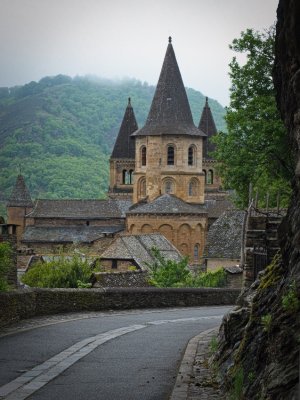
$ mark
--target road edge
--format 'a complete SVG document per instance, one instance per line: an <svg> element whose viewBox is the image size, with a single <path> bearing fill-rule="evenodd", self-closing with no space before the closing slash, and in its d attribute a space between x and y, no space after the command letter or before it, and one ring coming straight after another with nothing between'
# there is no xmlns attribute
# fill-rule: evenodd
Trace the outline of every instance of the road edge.
<svg viewBox="0 0 300 400"><path fill-rule="evenodd" d="M214 327L202 332L194 337L189 341L182 359L175 383L169 400L186 400L188 397L188 393L189 385L193 376L193 367L198 348L199 341L200 342L207 346L208 340L207 336L215 331L217 336L218 331L220 324Z"/></svg>

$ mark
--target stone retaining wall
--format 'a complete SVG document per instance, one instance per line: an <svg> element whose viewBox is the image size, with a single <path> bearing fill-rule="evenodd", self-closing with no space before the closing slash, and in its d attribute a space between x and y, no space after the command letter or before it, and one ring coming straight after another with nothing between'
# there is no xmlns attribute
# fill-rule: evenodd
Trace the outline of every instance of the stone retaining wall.
<svg viewBox="0 0 300 400"><path fill-rule="evenodd" d="M147 308L174 307L197 306L224 305L234 305L240 292L238 289L206 288L197 289L191 288L170 288L166 289L152 288L104 288L102 289L40 289L18 290L4 293L0 293L0 328L9 325L22 319L43 315L71 312L88 311L117 310Z"/></svg>

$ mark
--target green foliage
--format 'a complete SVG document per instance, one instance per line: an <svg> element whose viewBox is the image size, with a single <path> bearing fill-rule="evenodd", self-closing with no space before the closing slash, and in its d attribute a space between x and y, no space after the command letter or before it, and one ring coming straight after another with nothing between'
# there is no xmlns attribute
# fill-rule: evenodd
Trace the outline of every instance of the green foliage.
<svg viewBox="0 0 300 400"><path fill-rule="evenodd" d="M6 277L8 272L12 266L13 259L12 258L12 250L10 244L6 242L2 242L1 244L0 242L0 292L9 290L9 286Z"/></svg>
<svg viewBox="0 0 300 400"><path fill-rule="evenodd" d="M77 77L73 79L62 75L54 77L46 77L37 82L32 82L24 86L12 88L0 88L0 183L1 191L0 200L6 200L10 196L20 165L33 198L100 198L105 196L108 187L109 159L127 104L127 98L131 97L138 124L142 127L148 114L155 87L132 79L117 82L89 77ZM198 124L205 99L202 94L191 89L187 89L196 124ZM224 108L215 101L210 101L218 129L224 129Z"/></svg>
<svg viewBox="0 0 300 400"><path fill-rule="evenodd" d="M155 260L153 264L148 264L150 278L149 283L157 287L220 287L225 285L226 281L226 272L222 269L213 272L201 273L194 275L191 272L188 267L188 257L183 258L178 262L171 260L166 260L161 254L158 249L154 248L153 247L152 252Z"/></svg>
<svg viewBox="0 0 300 400"><path fill-rule="evenodd" d="M190 274L188 267L188 259L184 258L178 262L171 260L166 260L160 253L158 249L152 248L152 253L156 261L151 265L147 264L150 270L150 283L157 287L176 287L181 284L185 282Z"/></svg>
<svg viewBox="0 0 300 400"><path fill-rule="evenodd" d="M221 287L225 286L226 282L226 273L224 269L222 268L216 269L218 270L200 273L195 276L190 276L188 281L187 282L188 286L193 287Z"/></svg>
<svg viewBox="0 0 300 400"><path fill-rule="evenodd" d="M298 311L300 307L300 301L299 301L297 293L297 289L295 280L289 285L289 289L286 295L283 296L282 301L282 305L284 310L292 314L298 312Z"/></svg>
<svg viewBox="0 0 300 400"><path fill-rule="evenodd" d="M214 352L215 354L218 348L218 341L216 336L212 336L209 346L209 352L210 356L214 354Z"/></svg>
<svg viewBox="0 0 300 400"><path fill-rule="evenodd" d="M216 138L217 150L214 157L220 162L220 173L226 187L237 190L238 198L238 204L245 207L248 202L249 183L253 183L253 190L261 194L270 191L270 205L274 206L276 202L276 194L280 190L282 205L287 205L290 194L290 184L293 168L287 137L284 126L276 106L274 86L272 80L272 71L274 59L275 30L273 26L266 33L260 33L249 29L241 33L240 39L234 39L230 48L238 53L246 54L246 63L240 64L235 56L230 64L231 89L230 104L225 117L228 133L221 132Z"/></svg>
<svg viewBox="0 0 300 400"><path fill-rule="evenodd" d="M269 332L271 328L272 320L272 315L270 314L266 314L261 316L261 321L263 328L263 329L265 332Z"/></svg>
<svg viewBox="0 0 300 400"><path fill-rule="evenodd" d="M22 278L22 282L32 287L62 288L90 287L89 282L92 273L90 265L86 259L83 260L79 255L75 254L72 258L63 256L53 257L53 260L45 263L41 262L36 263L33 267L26 272Z"/></svg>
<svg viewBox="0 0 300 400"><path fill-rule="evenodd" d="M233 387L230 394L230 400L240 400L244 399L243 393L244 377L244 373L243 368L238 368L235 373L234 377L233 378Z"/></svg>

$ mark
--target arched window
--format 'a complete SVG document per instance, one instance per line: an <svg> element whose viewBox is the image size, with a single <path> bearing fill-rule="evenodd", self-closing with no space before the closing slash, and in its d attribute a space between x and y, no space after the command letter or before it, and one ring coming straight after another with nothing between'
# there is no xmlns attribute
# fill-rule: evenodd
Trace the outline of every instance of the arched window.
<svg viewBox="0 0 300 400"><path fill-rule="evenodd" d="M169 179L164 182L164 192L168 194L170 194L174 193L174 182L170 179Z"/></svg>
<svg viewBox="0 0 300 400"><path fill-rule="evenodd" d="M194 146L190 146L188 150L188 164L189 166L193 166L195 162L195 150Z"/></svg>
<svg viewBox="0 0 300 400"><path fill-rule="evenodd" d="M174 165L175 161L175 151L174 146L170 145L167 148L167 165Z"/></svg>
<svg viewBox="0 0 300 400"><path fill-rule="evenodd" d="M132 184L132 179L131 174L132 176L132 170L128 171L127 170L123 170L122 173L122 183L126 185L131 184Z"/></svg>
<svg viewBox="0 0 300 400"><path fill-rule="evenodd" d="M207 184L213 184L213 171L211 170L209 170L207 174Z"/></svg>
<svg viewBox="0 0 300 400"><path fill-rule="evenodd" d="M207 174L206 170L203 170L204 176L204 181L206 185L207 183Z"/></svg>
<svg viewBox="0 0 300 400"><path fill-rule="evenodd" d="M141 164L142 166L146 166L147 158L147 153L146 146L142 146L141 151Z"/></svg>
<svg viewBox="0 0 300 400"><path fill-rule="evenodd" d="M145 178L141 178L139 182L139 196L142 197L146 197L146 180Z"/></svg>
<svg viewBox="0 0 300 400"><path fill-rule="evenodd" d="M198 192L198 183L197 179L194 178L190 180L188 188L188 195L191 196L197 196Z"/></svg>
<svg viewBox="0 0 300 400"><path fill-rule="evenodd" d="M133 184L133 174L134 170L130 170L129 173L129 184Z"/></svg>
<svg viewBox="0 0 300 400"><path fill-rule="evenodd" d="M196 244L194 247L194 261L199 261L199 248L200 248L199 244Z"/></svg>

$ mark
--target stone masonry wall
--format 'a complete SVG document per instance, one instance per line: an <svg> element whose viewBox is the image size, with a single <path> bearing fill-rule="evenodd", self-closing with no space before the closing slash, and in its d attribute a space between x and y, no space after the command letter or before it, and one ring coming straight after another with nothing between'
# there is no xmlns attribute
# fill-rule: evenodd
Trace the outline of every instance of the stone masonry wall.
<svg viewBox="0 0 300 400"><path fill-rule="evenodd" d="M150 288L104 288L102 289L41 289L19 290L10 292L0 293L0 310L2 310L0 317L0 328L9 325L22 319L44 315L71 312L132 309L170 307L200 306L217 305L230 305L234 304L240 291L236 289L224 289L212 288L198 289L172 288L168 289Z"/></svg>

